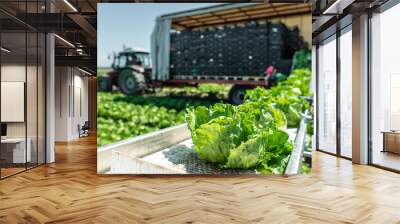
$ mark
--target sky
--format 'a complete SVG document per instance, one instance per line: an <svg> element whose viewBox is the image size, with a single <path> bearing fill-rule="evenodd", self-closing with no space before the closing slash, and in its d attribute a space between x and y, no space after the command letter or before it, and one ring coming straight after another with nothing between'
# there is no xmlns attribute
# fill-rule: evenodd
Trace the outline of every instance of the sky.
<svg viewBox="0 0 400 224"><path fill-rule="evenodd" d="M98 5L97 44L97 59L99 67L109 67L112 61L107 58L114 52L122 51L123 46L134 48L142 48L150 51L150 41L151 33L154 27L156 17L166 14L215 5L217 3L99 3Z"/></svg>

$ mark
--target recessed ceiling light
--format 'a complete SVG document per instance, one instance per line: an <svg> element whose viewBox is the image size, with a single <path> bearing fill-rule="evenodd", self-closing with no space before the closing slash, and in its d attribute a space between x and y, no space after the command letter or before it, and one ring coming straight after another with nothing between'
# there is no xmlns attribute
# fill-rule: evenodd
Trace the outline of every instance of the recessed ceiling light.
<svg viewBox="0 0 400 224"><path fill-rule="evenodd" d="M337 0L327 8L322 14L326 15L331 14L342 14L344 9L353 3L356 0Z"/></svg>
<svg viewBox="0 0 400 224"><path fill-rule="evenodd" d="M90 76L91 75L93 75L87 71L82 69L78 67L78 71L79 70L84 73Z"/></svg>
<svg viewBox="0 0 400 224"><path fill-rule="evenodd" d="M73 11L78 12L78 11L68 0L64 0L64 1Z"/></svg>
<svg viewBox="0 0 400 224"><path fill-rule="evenodd" d="M75 45L74 45L70 42L60 36L56 34L53 35L65 43L73 48L75 48Z"/></svg>
<svg viewBox="0 0 400 224"><path fill-rule="evenodd" d="M6 48L2 47L0 48L2 52L3 51L7 53L10 53L12 51Z"/></svg>

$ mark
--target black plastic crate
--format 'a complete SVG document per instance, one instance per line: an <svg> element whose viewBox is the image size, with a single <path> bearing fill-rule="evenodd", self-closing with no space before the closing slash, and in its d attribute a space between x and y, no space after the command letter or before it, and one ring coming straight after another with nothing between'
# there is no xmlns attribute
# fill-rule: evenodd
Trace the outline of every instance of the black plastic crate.
<svg viewBox="0 0 400 224"><path fill-rule="evenodd" d="M267 65L274 65L286 58L291 58L292 55L302 44L298 29L293 29L289 30L284 24L278 23L266 23L250 21L249 23L207 28L202 30L192 31L187 31L171 34L171 64L178 66L184 66L186 69L199 75L262 75ZM288 63L279 63L279 67L287 71ZM184 69L182 73L188 73Z"/></svg>

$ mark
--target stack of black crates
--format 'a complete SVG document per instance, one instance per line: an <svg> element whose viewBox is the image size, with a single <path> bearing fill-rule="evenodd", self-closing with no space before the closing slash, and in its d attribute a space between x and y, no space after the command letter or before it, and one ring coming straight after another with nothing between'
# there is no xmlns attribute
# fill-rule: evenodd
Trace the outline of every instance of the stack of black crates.
<svg viewBox="0 0 400 224"><path fill-rule="evenodd" d="M286 74L290 72L293 54L304 45L302 38L300 37L298 28L288 29L283 23L275 23L250 21L252 22L231 25L227 25L194 30L171 31L170 65L170 74L172 77L177 76L234 76L238 77L249 76L265 76L264 70L272 64L280 72Z"/></svg>

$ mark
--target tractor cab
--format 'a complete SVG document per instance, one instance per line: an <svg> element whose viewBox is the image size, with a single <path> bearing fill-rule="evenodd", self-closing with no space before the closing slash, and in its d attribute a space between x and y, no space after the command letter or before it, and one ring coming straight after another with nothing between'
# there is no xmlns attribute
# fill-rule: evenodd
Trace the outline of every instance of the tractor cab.
<svg viewBox="0 0 400 224"><path fill-rule="evenodd" d="M123 70L129 67L133 68L136 67L142 67L143 69L144 70L151 69L151 61L149 52L136 50L126 49L122 52L118 53L118 55L114 56L114 59L112 64L112 68L115 70Z"/></svg>
<svg viewBox="0 0 400 224"><path fill-rule="evenodd" d="M114 56L111 67L112 67L112 71L108 72L106 77L102 77L101 80L99 78L99 86L100 90L105 91L111 91L113 85L118 87L121 92L128 95L133 95L146 89L146 88L151 81L151 62L150 53L144 50L126 48Z"/></svg>

